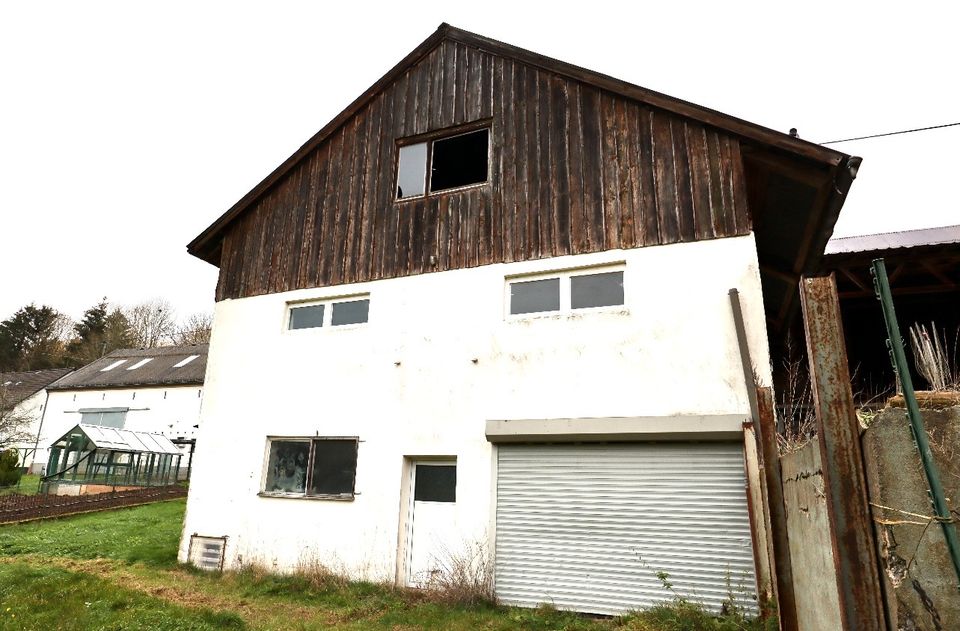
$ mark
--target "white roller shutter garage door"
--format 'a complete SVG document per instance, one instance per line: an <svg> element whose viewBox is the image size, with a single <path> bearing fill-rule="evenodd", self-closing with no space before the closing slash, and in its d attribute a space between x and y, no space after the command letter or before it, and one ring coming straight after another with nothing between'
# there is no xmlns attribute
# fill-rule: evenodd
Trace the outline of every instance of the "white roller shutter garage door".
<svg viewBox="0 0 960 631"><path fill-rule="evenodd" d="M717 612L731 593L739 605L754 611L756 586L746 493L742 446L735 443L613 443L601 444L502 445L498 446L495 575L497 595L506 604L528 606L549 603L559 608L599 614L615 614L645 608L673 597L656 574L663 571L676 592Z"/></svg>

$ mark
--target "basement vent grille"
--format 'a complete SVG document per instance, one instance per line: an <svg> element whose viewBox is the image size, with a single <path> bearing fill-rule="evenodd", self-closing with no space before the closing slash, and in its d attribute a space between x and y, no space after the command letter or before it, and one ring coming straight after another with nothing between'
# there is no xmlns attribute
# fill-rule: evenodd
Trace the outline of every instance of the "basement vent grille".
<svg viewBox="0 0 960 631"><path fill-rule="evenodd" d="M189 562L196 567L200 569L212 571L222 571L223 567L226 537L212 537L208 536L192 535L190 540L189 557Z"/></svg>

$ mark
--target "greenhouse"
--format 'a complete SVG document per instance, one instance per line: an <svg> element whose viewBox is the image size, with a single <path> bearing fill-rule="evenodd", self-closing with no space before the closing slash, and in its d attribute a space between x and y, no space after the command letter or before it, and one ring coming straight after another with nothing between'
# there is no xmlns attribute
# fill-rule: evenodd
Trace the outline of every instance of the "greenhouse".
<svg viewBox="0 0 960 631"><path fill-rule="evenodd" d="M176 484L182 454L168 438L162 435L80 423L51 445L50 457L46 470L48 474L41 480L41 492L53 494L81 494L101 492L119 487L130 488Z"/></svg>

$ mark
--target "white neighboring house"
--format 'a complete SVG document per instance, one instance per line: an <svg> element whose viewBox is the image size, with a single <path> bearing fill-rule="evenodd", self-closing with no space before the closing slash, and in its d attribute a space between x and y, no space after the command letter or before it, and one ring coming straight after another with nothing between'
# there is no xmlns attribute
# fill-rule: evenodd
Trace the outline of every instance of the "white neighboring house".
<svg viewBox="0 0 960 631"><path fill-rule="evenodd" d="M746 607L756 590L754 546L745 476L743 424L751 419L752 375L771 383L770 340L779 341L796 309L796 279L817 265L859 161L849 155L444 25L189 245L188 251L220 268L205 401L179 559L204 567L236 569L252 563L285 572L316 562L354 577L418 586L434 583L453 565L491 560L497 596L505 603L612 614L670 599L656 573L667 572L677 592L719 610L731 589ZM738 290L746 333L739 339L728 293Z"/></svg>
<svg viewBox="0 0 960 631"><path fill-rule="evenodd" d="M29 419L24 429L35 439L13 443L11 447L16 448L20 454L22 468L30 469L34 461L34 455L37 444L36 437L39 432L45 412L48 395L47 388L61 378L72 372L72 368L58 368L32 371L0 373L0 405L13 407L9 417Z"/></svg>
<svg viewBox="0 0 960 631"><path fill-rule="evenodd" d="M77 370L47 389L49 393L46 412L40 432L39 449L33 466L35 470L46 467L50 454L49 445L79 423L106 427L120 428L140 432L159 433L179 444L183 457L181 461L181 477L186 475L199 422L208 349L207 345L161 347L148 349L118 349Z"/></svg>

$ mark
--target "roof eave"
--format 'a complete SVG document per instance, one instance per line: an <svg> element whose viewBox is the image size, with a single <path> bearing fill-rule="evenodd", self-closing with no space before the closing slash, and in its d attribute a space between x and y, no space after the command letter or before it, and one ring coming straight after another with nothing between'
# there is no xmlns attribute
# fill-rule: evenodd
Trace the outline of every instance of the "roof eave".
<svg viewBox="0 0 960 631"><path fill-rule="evenodd" d="M404 71L408 67L433 50L454 28L443 22L438 29L373 84L311 138L212 224L186 246L189 253L218 266L220 261L210 260L217 247L211 242L228 224L261 196L270 187L358 111L375 95Z"/></svg>
<svg viewBox="0 0 960 631"><path fill-rule="evenodd" d="M191 386L201 386L205 383L203 379L189 379L191 380L173 381L151 382L123 383L124 384L93 384L53 385L48 387L47 390L54 391L97 390L109 390L139 388L155 388L168 387Z"/></svg>

